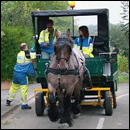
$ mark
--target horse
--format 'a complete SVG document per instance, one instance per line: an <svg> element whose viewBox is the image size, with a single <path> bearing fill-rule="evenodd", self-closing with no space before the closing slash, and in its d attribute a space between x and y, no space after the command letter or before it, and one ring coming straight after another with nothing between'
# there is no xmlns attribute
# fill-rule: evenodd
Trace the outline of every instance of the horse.
<svg viewBox="0 0 130 130"><path fill-rule="evenodd" d="M62 124L67 123L70 128L73 124L73 120L71 114L71 109L74 116L76 116L80 115L81 108L80 107L80 91L82 88L83 77L85 64L85 59L81 51L73 48L74 44L73 40L65 34L61 34L57 39L54 45L54 50L55 54L54 56L51 60L47 67L46 74L49 93L48 98L49 105L48 114L49 119L53 122L57 121L59 118L60 116L60 121L58 122ZM72 96L73 96L75 101L72 106L71 101ZM56 105L57 99L59 102L59 106Z"/></svg>

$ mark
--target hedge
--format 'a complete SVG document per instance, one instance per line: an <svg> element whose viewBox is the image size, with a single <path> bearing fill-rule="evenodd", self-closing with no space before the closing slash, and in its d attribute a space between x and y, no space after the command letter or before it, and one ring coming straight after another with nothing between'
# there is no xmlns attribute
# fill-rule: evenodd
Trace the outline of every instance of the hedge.
<svg viewBox="0 0 130 130"><path fill-rule="evenodd" d="M17 55L20 50L20 48L19 48L21 43L24 42L28 44L29 48L32 46L33 42L33 31L30 30L32 29L25 28L18 26L14 27L10 27L3 24L2 24L1 28L2 34L5 34L0 36L2 37L1 41L1 81L10 80L12 80L13 70L14 66L16 63L16 61Z"/></svg>

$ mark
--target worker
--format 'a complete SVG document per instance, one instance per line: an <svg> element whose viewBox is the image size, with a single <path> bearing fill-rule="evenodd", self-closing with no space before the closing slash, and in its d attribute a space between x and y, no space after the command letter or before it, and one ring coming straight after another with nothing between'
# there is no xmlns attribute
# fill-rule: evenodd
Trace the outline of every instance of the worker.
<svg viewBox="0 0 130 130"><path fill-rule="evenodd" d="M54 27L53 19L52 21L50 18L47 22L47 29L40 32L40 34L38 42L39 42L42 53L41 53L42 55L42 59L51 59L54 55L54 41L57 40L55 39L59 37L59 33L61 33L56 29Z"/></svg>
<svg viewBox="0 0 130 130"><path fill-rule="evenodd" d="M9 106L10 106L11 103L14 99L18 90L19 90L20 87L21 89L21 109L31 109L31 106L28 105L27 100L28 84L28 77L29 75L34 76L35 76L35 74L34 67L32 63L32 59L35 59L36 56L35 55L31 55L28 50L28 47L26 43L21 43L20 46L20 50L22 50L18 53L17 58L17 62L15 66L14 67L13 79L12 84L10 88L6 102L6 105Z"/></svg>
<svg viewBox="0 0 130 130"><path fill-rule="evenodd" d="M82 50L85 57L85 58L89 57L93 58L95 56L92 54L93 48L93 43L92 39L89 35L88 27L86 26L80 26L79 29L79 34L80 36L75 39L75 44L74 48L78 48L78 49Z"/></svg>

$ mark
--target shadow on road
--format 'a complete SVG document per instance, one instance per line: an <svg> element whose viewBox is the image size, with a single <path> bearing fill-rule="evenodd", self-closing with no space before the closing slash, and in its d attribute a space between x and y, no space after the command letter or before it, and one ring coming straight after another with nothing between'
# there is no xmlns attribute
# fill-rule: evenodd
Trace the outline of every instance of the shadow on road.
<svg viewBox="0 0 130 130"><path fill-rule="evenodd" d="M97 116L105 115L105 109L101 106L90 106L84 105L86 106L81 106L81 114L83 114L85 116L89 115L90 116L98 115Z"/></svg>

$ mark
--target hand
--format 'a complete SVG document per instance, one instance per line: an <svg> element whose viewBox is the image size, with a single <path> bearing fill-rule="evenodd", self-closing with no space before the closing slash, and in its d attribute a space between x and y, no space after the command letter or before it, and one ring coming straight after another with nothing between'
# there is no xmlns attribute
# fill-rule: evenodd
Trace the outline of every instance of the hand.
<svg viewBox="0 0 130 130"><path fill-rule="evenodd" d="M42 46L47 47L48 45L48 43L46 43Z"/></svg>
<svg viewBox="0 0 130 130"><path fill-rule="evenodd" d="M89 52L92 52L93 51L93 47L90 46L89 48Z"/></svg>

